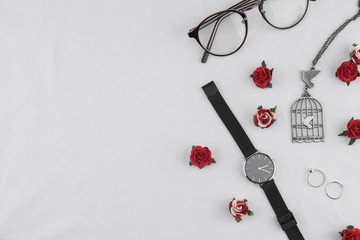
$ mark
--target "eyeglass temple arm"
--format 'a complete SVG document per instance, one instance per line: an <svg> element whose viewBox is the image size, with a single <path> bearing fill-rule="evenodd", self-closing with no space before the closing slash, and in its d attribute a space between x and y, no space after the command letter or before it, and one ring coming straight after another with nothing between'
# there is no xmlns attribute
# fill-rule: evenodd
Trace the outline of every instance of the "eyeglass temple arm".
<svg viewBox="0 0 360 240"><path fill-rule="evenodd" d="M221 22L225 17L227 17L226 15L224 16L217 20L217 21L213 29L207 45L206 48L206 49L210 51L215 37L216 33ZM210 54L206 51L204 51L201 61L202 63L206 63L209 55Z"/></svg>
<svg viewBox="0 0 360 240"><path fill-rule="evenodd" d="M255 0L245 0L227 9L229 10L246 11L251 9L259 5L260 1L259 0L253 1ZM208 19L207 21L202 24L200 29L202 29L216 21L223 17L225 15L230 14L228 13L224 13L222 14L214 15L213 17ZM194 28L189 31L196 29Z"/></svg>
<svg viewBox="0 0 360 240"><path fill-rule="evenodd" d="M261 0L245 0L227 9L230 10L245 11L250 10L257 6L261 3ZM216 15L211 18L210 18L204 23L202 25L200 29L202 29L207 26L211 24L216 21L224 15L227 13L223 13L223 14ZM318 1L316 0L309 0L312 1ZM196 28L194 28L189 31L191 31Z"/></svg>

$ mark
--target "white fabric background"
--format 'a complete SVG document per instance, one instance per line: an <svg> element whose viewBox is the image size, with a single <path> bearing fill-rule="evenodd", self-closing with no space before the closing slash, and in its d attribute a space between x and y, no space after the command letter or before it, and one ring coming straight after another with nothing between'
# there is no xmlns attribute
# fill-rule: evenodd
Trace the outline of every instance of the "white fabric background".
<svg viewBox="0 0 360 240"><path fill-rule="evenodd" d="M257 148L275 158L277 165L276 182L286 202L295 215L306 239L340 240L338 232L350 223L359 226L360 141L349 147L346 138L336 136L344 130L350 117L360 118L360 80L355 81L350 87L336 79L334 74L338 66L348 58L348 50L353 42L360 42L359 20L349 25L334 42L317 66L321 73L315 80L315 87L311 92L323 105L325 112L325 124L326 144L291 144L289 107L302 93L303 84L300 79L300 70L309 68L312 60L329 34L345 20L357 11L357 1L325 0L310 3L309 12L301 24L291 30L283 31L273 29L262 18L257 9L247 12L250 32L244 48L234 55L223 58L210 57L207 64L200 63L201 50L194 40L187 37L187 32L208 15L234 5L236 1L198 1L62 0L0 0L0 240L43 240L188 239L286 239L264 194L259 187L247 181L242 172L243 157L237 146L216 114L202 91L201 86L212 80L216 82L226 100ZM307 186L305 177L308 167L320 168L327 174L328 180L338 180L346 186L342 200L334 201L327 198L323 189L313 189ZM188 166L191 145L202 145L211 148L217 163L201 170ZM278 121L271 129L261 130L252 124L252 115L259 104L269 107L278 106ZM235 196L246 197L256 215L237 225L228 211L228 202ZM262 90L254 86L249 76L263 59L274 69L273 89Z"/></svg>

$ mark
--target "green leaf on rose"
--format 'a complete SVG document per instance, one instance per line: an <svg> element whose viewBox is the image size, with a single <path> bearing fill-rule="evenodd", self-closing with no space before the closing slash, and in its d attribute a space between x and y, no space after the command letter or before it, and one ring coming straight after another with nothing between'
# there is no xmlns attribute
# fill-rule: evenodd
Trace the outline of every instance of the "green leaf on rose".
<svg viewBox="0 0 360 240"><path fill-rule="evenodd" d="M351 58L350 63L354 63L354 62Z"/></svg>
<svg viewBox="0 0 360 240"><path fill-rule="evenodd" d="M340 236L342 237L343 235L343 231L339 232Z"/></svg>
<svg viewBox="0 0 360 240"><path fill-rule="evenodd" d="M262 105L259 105L257 109L260 110L263 108Z"/></svg>
<svg viewBox="0 0 360 240"><path fill-rule="evenodd" d="M255 214L250 210L248 210L248 214L249 216L253 216Z"/></svg>
<svg viewBox="0 0 360 240"><path fill-rule="evenodd" d="M261 65L263 65L261 66L266 68L266 64L265 61L262 61Z"/></svg>
<svg viewBox="0 0 360 240"><path fill-rule="evenodd" d="M190 166L194 166L193 165L190 161L189 164Z"/></svg>
<svg viewBox="0 0 360 240"><path fill-rule="evenodd" d="M208 147L204 147L204 149L208 149Z"/></svg>
<svg viewBox="0 0 360 240"><path fill-rule="evenodd" d="M252 75L251 73L250 78L253 78L253 74Z"/></svg>
<svg viewBox="0 0 360 240"><path fill-rule="evenodd" d="M246 199L242 200L246 203L248 200Z"/></svg>
<svg viewBox="0 0 360 240"><path fill-rule="evenodd" d="M355 138L351 138L349 142L349 145L351 145L355 143L356 139Z"/></svg>
<svg viewBox="0 0 360 240"><path fill-rule="evenodd" d="M268 83L267 88L272 88L272 84L270 83Z"/></svg>
<svg viewBox="0 0 360 240"><path fill-rule="evenodd" d="M211 159L214 161L211 163L215 163L217 162L213 159L215 158Z"/></svg>
<svg viewBox="0 0 360 240"><path fill-rule="evenodd" d="M273 107L275 108L270 108L270 111L274 113L276 112L277 108L277 106Z"/></svg>
<svg viewBox="0 0 360 240"><path fill-rule="evenodd" d="M350 86L350 82L346 82L347 86Z"/></svg>
<svg viewBox="0 0 360 240"><path fill-rule="evenodd" d="M354 52L352 52L349 54L351 59L353 58Z"/></svg>
<svg viewBox="0 0 360 240"><path fill-rule="evenodd" d="M337 72L335 74L336 77L338 77Z"/></svg>
<svg viewBox="0 0 360 240"><path fill-rule="evenodd" d="M277 121L277 119L273 119L275 120L272 120L271 124L272 122L272 124Z"/></svg>
<svg viewBox="0 0 360 240"><path fill-rule="evenodd" d="M236 199L234 198L231 200L234 201Z"/></svg>
<svg viewBox="0 0 360 240"><path fill-rule="evenodd" d="M348 224L347 229L354 229L354 226L353 225L349 225Z"/></svg>
<svg viewBox="0 0 360 240"><path fill-rule="evenodd" d="M337 136L347 136L347 131L346 130L344 131Z"/></svg>
<svg viewBox="0 0 360 240"><path fill-rule="evenodd" d="M349 122L354 120L354 117L352 117Z"/></svg>
<svg viewBox="0 0 360 240"><path fill-rule="evenodd" d="M273 74L274 68L273 68L270 70L271 74L272 76Z"/></svg>
<svg viewBox="0 0 360 240"><path fill-rule="evenodd" d="M359 45L355 43L352 44L353 47L357 47Z"/></svg>
<svg viewBox="0 0 360 240"><path fill-rule="evenodd" d="M192 148L193 149L196 147L193 145Z"/></svg>
<svg viewBox="0 0 360 240"><path fill-rule="evenodd" d="M238 223L242 221L242 220L243 219L239 218L234 219L237 221L235 222L239 222Z"/></svg>

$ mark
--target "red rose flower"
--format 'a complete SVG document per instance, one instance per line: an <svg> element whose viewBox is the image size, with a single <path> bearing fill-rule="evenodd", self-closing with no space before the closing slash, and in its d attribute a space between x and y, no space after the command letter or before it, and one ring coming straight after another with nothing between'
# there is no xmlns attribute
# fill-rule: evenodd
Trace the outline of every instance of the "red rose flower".
<svg viewBox="0 0 360 240"><path fill-rule="evenodd" d="M253 117L254 123L257 127L265 128L269 128L276 120L275 118L275 114L277 107L276 105L274 108L267 109L263 109L261 105L260 107L259 105L258 110L254 115Z"/></svg>
<svg viewBox="0 0 360 240"><path fill-rule="evenodd" d="M350 50L350 55L351 59L357 64L360 64L360 46L356 44L353 44L351 49Z"/></svg>
<svg viewBox="0 0 360 240"><path fill-rule="evenodd" d="M347 130L344 131L337 136L346 136L351 139L350 140L349 145L351 145L358 139L360 139L360 119L354 120L354 118L353 118L348 122L347 126Z"/></svg>
<svg viewBox="0 0 360 240"><path fill-rule="evenodd" d="M345 62L338 68L336 72L336 76L342 81L347 83L349 85L352 81L356 80L359 74L357 64L351 61L346 61L348 62Z"/></svg>
<svg viewBox="0 0 360 240"><path fill-rule="evenodd" d="M354 229L345 229L343 232L343 238L341 239L346 240L360 240L360 229L356 228L352 228Z"/></svg>
<svg viewBox="0 0 360 240"><path fill-rule="evenodd" d="M214 159L212 158L211 157L211 151L206 147L197 146L193 146L190 157L190 165L194 165L200 168L200 169L208 165L211 165L212 163L216 163Z"/></svg>
<svg viewBox="0 0 360 240"><path fill-rule="evenodd" d="M347 129L347 136L350 138L360 139L360 121L359 119L357 120L352 120L348 122L347 127L348 131Z"/></svg>
<svg viewBox="0 0 360 240"><path fill-rule="evenodd" d="M243 219L247 217L248 215L251 216L253 215L253 212L249 210L246 199L242 200L237 199L233 198L233 199L229 204L229 210L230 212L237 222L239 222Z"/></svg>
<svg viewBox="0 0 360 240"><path fill-rule="evenodd" d="M257 68L250 77L252 77L255 84L257 86L263 89L266 88L271 88L272 86L272 84L270 83L272 79L272 73L274 69L271 69L271 70L266 67L265 61L263 61L262 64L262 66Z"/></svg>

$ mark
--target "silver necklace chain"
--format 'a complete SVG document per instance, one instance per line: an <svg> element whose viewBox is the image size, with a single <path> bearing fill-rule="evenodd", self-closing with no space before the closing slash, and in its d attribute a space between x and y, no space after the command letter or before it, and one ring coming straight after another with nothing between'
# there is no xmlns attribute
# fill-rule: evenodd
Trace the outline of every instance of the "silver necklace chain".
<svg viewBox="0 0 360 240"><path fill-rule="evenodd" d="M301 98L292 105L291 112L292 140L294 142L325 142L324 131L324 122L323 109L319 101L312 97L308 92L309 89L314 87L314 83L312 83L312 79L318 75L320 71L316 70L315 67L317 63L327 49L340 32L351 22L355 20L360 17L360 0L358 0L358 6L359 8L356 14L352 17L348 19L341 25L329 36L312 62L312 68L308 71L301 71L302 80L305 84L305 88Z"/></svg>
<svg viewBox="0 0 360 240"><path fill-rule="evenodd" d="M355 21L359 16L360 18L360 9L359 9L357 13L352 17L348 19L340 26L333 32L323 45L322 47L312 62L312 68L310 69L315 69L316 64L330 45L332 42L337 36L350 22ZM360 8L360 0L358 2L358 7Z"/></svg>

